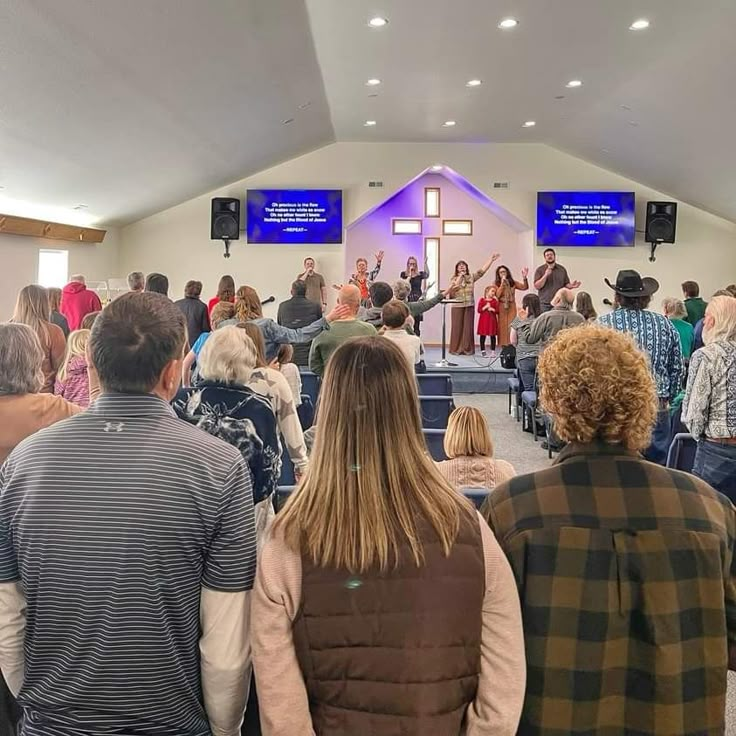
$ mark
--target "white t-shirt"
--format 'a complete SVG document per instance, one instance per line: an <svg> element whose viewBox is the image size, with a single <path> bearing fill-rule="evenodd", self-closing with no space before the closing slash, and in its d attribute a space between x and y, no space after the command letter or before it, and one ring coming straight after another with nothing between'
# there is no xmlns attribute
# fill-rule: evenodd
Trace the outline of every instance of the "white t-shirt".
<svg viewBox="0 0 736 736"><path fill-rule="evenodd" d="M280 366L281 373L286 379L292 392L294 402L297 407L302 404L301 395L302 383L300 373L298 367L293 363L285 363Z"/></svg>
<svg viewBox="0 0 736 736"><path fill-rule="evenodd" d="M383 336L394 341L396 345L400 348L410 366L411 371L414 372L415 366L421 359L421 341L418 336L409 334L404 328L396 330L387 330L383 333Z"/></svg>

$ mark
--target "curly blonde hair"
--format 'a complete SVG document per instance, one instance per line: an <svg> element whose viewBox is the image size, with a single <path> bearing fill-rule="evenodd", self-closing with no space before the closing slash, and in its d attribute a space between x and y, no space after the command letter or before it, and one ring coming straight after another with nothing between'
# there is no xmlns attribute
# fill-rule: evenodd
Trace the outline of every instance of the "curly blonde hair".
<svg viewBox="0 0 736 736"><path fill-rule="evenodd" d="M600 440L608 444L620 444L629 450L641 450L649 446L657 411L656 389L647 359L628 335L594 324L589 324L560 332L543 352L539 360L538 371L541 383L541 402L543 407L553 418L555 431L563 441L585 443Z"/></svg>

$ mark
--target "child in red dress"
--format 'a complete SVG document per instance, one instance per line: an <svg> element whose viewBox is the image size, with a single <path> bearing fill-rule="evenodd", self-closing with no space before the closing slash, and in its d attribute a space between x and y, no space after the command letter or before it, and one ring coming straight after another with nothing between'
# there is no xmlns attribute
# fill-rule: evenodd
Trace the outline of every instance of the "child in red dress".
<svg viewBox="0 0 736 736"><path fill-rule="evenodd" d="M481 356L486 357L487 353L485 348L486 342L486 338L489 337L492 356L495 356L496 340L498 333L498 317L499 302L496 296L496 289L495 285L489 285L485 290L482 298L478 300L477 310L480 316L478 320L477 333L480 337Z"/></svg>

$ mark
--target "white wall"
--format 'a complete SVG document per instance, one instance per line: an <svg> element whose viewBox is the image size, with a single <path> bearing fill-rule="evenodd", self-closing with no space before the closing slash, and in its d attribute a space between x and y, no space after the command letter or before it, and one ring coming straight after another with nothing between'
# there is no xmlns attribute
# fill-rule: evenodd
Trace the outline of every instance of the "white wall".
<svg viewBox="0 0 736 736"><path fill-rule="evenodd" d="M222 258L222 244L209 240L209 201L212 196L244 197L246 188L342 188L345 192L345 221L346 225L401 187L429 165L438 163L450 166L523 221L535 223L537 190L615 189L636 191L638 227L644 228L644 203L649 199L672 199L637 183L542 144L398 144L336 143L179 205L121 229L120 272L158 270L168 274L174 296L179 294L188 278L202 279L207 295L214 293L220 274L232 273L239 284L250 283L265 297L273 293L279 300L287 297L290 284L307 254L315 257L328 282L342 281L345 275L344 252L341 246L251 246L242 241L233 243L233 256L228 262ZM649 248L643 243L632 249L558 249L558 256L573 278L582 279L583 288L591 292L597 306L610 292L603 282L604 275L613 280L619 268L634 268L661 281L660 296L680 294L679 285L684 279L696 279L706 295L734 280L736 269L736 225L687 205L680 205L676 245L660 246L656 264L648 263ZM510 181L509 190L493 190L493 181ZM384 181L383 189L368 188L369 179ZM536 249L534 266L542 262L542 249Z"/></svg>
<svg viewBox="0 0 736 736"><path fill-rule="evenodd" d="M119 276L119 231L113 228L108 230L103 243L93 244L12 235L0 234L0 321L8 320L12 315L18 291L24 286L37 282L38 274L38 250L69 250L69 275L80 273L84 274L88 280L105 280Z"/></svg>

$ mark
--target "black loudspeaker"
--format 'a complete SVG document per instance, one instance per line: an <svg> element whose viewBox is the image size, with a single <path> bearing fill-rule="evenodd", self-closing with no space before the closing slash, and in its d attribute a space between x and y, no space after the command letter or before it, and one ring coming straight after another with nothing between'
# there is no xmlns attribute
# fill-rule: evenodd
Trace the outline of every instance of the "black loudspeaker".
<svg viewBox="0 0 736 736"><path fill-rule="evenodd" d="M676 234L677 209L678 205L674 202L657 202L651 201L646 203L646 213L645 242L650 243L674 243Z"/></svg>
<svg viewBox="0 0 736 736"><path fill-rule="evenodd" d="M216 240L237 240L240 236L240 200L233 198L217 197L212 199L211 204L211 239Z"/></svg>

